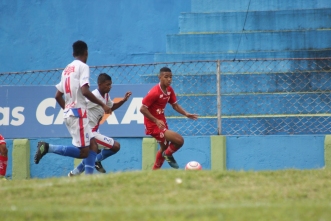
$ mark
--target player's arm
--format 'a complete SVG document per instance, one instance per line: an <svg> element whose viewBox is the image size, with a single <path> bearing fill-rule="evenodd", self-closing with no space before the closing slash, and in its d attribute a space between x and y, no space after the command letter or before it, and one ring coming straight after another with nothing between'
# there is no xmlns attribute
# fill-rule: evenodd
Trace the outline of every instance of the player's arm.
<svg viewBox="0 0 331 221"><path fill-rule="evenodd" d="M131 95L132 93L129 91L128 93L127 91L124 97L121 101L115 103L114 102L112 107L111 110L113 111L117 109L123 105L128 99Z"/></svg>
<svg viewBox="0 0 331 221"><path fill-rule="evenodd" d="M174 110L183 115L187 117L188 118L196 120L198 117L198 115L197 114L193 114L186 112L177 102L173 104L171 104Z"/></svg>
<svg viewBox="0 0 331 221"><path fill-rule="evenodd" d="M65 107L65 100L63 98L63 93L58 90L56 92L55 98L57 102L61 107L63 110Z"/></svg>
<svg viewBox="0 0 331 221"><path fill-rule="evenodd" d="M151 121L155 123L158 127L162 129L164 126L165 128L165 126L164 122L154 117L150 112L147 107L148 106L142 105L140 109L140 112L147 118Z"/></svg>
<svg viewBox="0 0 331 221"><path fill-rule="evenodd" d="M86 84L81 87L82 93L87 99L94 103L100 105L104 110L106 114L111 113L111 108L110 108L100 100L97 98L95 96L89 89L89 88L88 84Z"/></svg>

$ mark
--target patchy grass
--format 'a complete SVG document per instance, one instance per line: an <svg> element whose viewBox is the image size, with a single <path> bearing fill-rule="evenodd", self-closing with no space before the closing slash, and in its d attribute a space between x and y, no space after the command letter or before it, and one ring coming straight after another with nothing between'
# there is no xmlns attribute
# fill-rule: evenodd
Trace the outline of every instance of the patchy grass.
<svg viewBox="0 0 331 221"><path fill-rule="evenodd" d="M233 221L240 220L280 220L284 221L301 220L331 220L331 170L289 170L269 172L239 172L229 171L225 172L205 171L161 170L148 172L142 171L117 173L101 175L44 179L36 179L17 181L0 181L0 221L13 220L17 221L24 220L112 220L196 220L229 220ZM175 182L179 177L182 183Z"/></svg>

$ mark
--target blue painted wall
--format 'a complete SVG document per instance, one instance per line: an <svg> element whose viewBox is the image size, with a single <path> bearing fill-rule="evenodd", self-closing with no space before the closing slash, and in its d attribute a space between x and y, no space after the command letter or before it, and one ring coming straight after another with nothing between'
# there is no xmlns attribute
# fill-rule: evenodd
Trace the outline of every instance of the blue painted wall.
<svg viewBox="0 0 331 221"><path fill-rule="evenodd" d="M315 169L324 167L324 141L325 137L324 135L316 136L272 136L227 136L226 142L227 150L227 170L269 170L292 169Z"/></svg>
<svg viewBox="0 0 331 221"><path fill-rule="evenodd" d="M281 135L277 136L226 136L226 166L228 170L240 171L241 170L248 171L292 169L316 169L323 168L325 164L324 159L324 135L314 135L296 136ZM142 162L142 138L115 138L121 145L121 150L115 155L103 161L103 165L108 173L127 171L141 170ZM30 139L30 170L31 178L43 178L67 176L68 172L74 168L74 162L72 158L60 156L55 154L48 154L40 161L38 165L34 164L33 159L35 153L38 140ZM211 170L211 157L210 136L196 136L194 137L184 137L185 141L184 146L177 152L174 155L181 169L184 169L186 163L193 160L201 163L204 170ZM7 172L7 176L12 176L12 140L7 140L7 144L9 151L9 159ZM71 138L53 139L44 140L53 144L60 144L71 145ZM172 169L166 161L161 169Z"/></svg>
<svg viewBox="0 0 331 221"><path fill-rule="evenodd" d="M79 39L86 41L89 46L89 65L106 65L120 63L148 63L153 62L154 53L165 52L167 34L173 34L178 32L178 17L181 12L188 12L191 7L191 0L146 0L142 1L124 0L101 0L96 2L84 0L64 1L66 0L52 1L33 0L29 1L19 0L17 1L0 1L0 72L10 72L58 68L64 67L72 58L72 51L71 46L73 42Z"/></svg>

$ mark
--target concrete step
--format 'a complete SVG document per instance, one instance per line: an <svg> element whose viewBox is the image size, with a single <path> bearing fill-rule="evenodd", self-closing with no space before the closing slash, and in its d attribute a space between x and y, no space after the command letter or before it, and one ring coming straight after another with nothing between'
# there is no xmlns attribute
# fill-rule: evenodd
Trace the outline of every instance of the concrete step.
<svg viewBox="0 0 331 221"><path fill-rule="evenodd" d="M291 93L295 92L306 93L310 93L314 92L318 93L322 91L330 91L331 79L331 71L300 71L296 70L294 65L293 71L283 72L271 72L274 70L268 70L252 72L245 72L245 70L236 72L226 72L222 69L220 82L221 86L221 95L227 95L253 93L259 94L262 93ZM176 94L180 95L199 96L213 96L217 94L217 84L216 69L207 75L206 73L192 75L179 72L173 71L173 77L172 86L175 90ZM185 84L186 82L190 82L190 84ZM155 76L155 83L157 80Z"/></svg>
<svg viewBox="0 0 331 221"><path fill-rule="evenodd" d="M329 135L331 132L331 118L329 117L318 116L314 117L305 116L281 117L262 117L239 118L241 117L233 118L229 118L226 116L222 116L221 124L222 130L222 135L280 135L289 134L293 135L314 134L324 134L328 131ZM200 118L196 121L191 120L184 118L168 118L167 121L170 128L175 131L181 132L183 128L191 128L188 130L183 131L185 137L185 131L190 131L189 135L198 135L211 134L217 135L217 119L216 116L213 118ZM309 127L303 126L301 125L309 125ZM203 127L198 126L203 124Z"/></svg>
<svg viewBox="0 0 331 221"><path fill-rule="evenodd" d="M191 0L191 12L204 12L237 11L257 11L280 10L293 10L308 9L327 8L331 8L331 0L290 0L292 1L284 0L274 0L270 1L262 0Z"/></svg>
<svg viewBox="0 0 331 221"><path fill-rule="evenodd" d="M246 52L270 51L307 50L320 50L331 49L331 30L314 30L312 31L291 31L269 32L255 32L233 33L222 34L218 33L212 34L186 34L168 35L167 40L166 53L184 54L187 53L235 53L237 50L239 53Z"/></svg>
<svg viewBox="0 0 331 221"><path fill-rule="evenodd" d="M244 12L229 12L207 13L182 13L179 18L180 33L197 33L201 32L205 33L224 32L240 32L244 29L246 31L271 31L294 30L328 29L331 28L331 8L326 8L324 9L291 10L271 11L249 11L248 13Z"/></svg>
<svg viewBox="0 0 331 221"><path fill-rule="evenodd" d="M262 117L246 118L222 118L222 134L225 135L274 135L289 134L293 135L312 134L327 134L331 133L331 117L315 116L301 116L285 117L287 116L280 117L274 116L276 117ZM214 123L217 123L216 119Z"/></svg>
<svg viewBox="0 0 331 221"><path fill-rule="evenodd" d="M170 54L164 53L154 54L154 62L170 62L187 61L210 60L225 60L242 59L275 58L318 58L331 57L331 49L326 49L324 50L303 50L289 51L291 50L285 51L267 51L249 52L243 53L245 52L234 53L236 52L226 53L172 53Z"/></svg>
<svg viewBox="0 0 331 221"><path fill-rule="evenodd" d="M243 94L221 95L221 111L222 115L231 116L238 116L265 115L295 115L302 114L300 115L309 114L331 114L331 93L324 92L320 93L277 93ZM197 95L193 96L189 95L178 96L178 103L187 111L192 113L197 112L202 116L212 116L217 115L217 99L216 95ZM166 116L182 116L169 106L166 106Z"/></svg>

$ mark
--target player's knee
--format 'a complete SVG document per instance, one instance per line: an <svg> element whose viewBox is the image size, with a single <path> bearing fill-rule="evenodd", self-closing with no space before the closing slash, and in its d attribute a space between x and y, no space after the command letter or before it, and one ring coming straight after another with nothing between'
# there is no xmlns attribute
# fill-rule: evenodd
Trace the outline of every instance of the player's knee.
<svg viewBox="0 0 331 221"><path fill-rule="evenodd" d="M179 142L178 146L179 144L179 147L182 147L184 144L184 140L183 139Z"/></svg>
<svg viewBox="0 0 331 221"><path fill-rule="evenodd" d="M118 152L120 149L120 143L119 143L115 141L113 146L112 149L114 152Z"/></svg>
<svg viewBox="0 0 331 221"><path fill-rule="evenodd" d="M172 143L175 143L177 147L178 148L182 147L184 143L184 138L181 136L177 136L179 137L176 137L175 141Z"/></svg>

